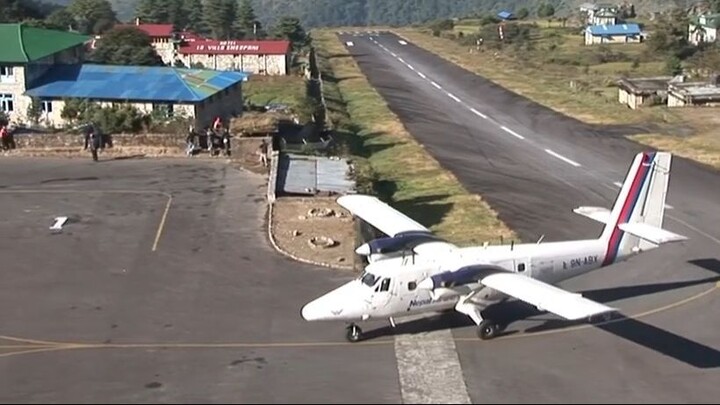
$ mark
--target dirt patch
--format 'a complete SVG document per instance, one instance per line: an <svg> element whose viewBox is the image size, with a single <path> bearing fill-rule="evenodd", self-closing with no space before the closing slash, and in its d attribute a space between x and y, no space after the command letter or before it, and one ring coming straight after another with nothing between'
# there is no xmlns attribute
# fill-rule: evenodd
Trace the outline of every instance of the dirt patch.
<svg viewBox="0 0 720 405"><path fill-rule="evenodd" d="M307 260L345 269L352 269L355 256L354 250L355 238L354 222L350 213L338 205L335 201L336 197L318 197L314 198L292 197L285 197L277 200L273 209L272 232L278 246L283 250L297 257Z"/></svg>
<svg viewBox="0 0 720 405"><path fill-rule="evenodd" d="M263 166L258 153L260 149L261 144L264 139L268 142L271 142L270 138L236 138L233 141L233 163L249 171L260 174L269 174L270 156L268 156L268 166Z"/></svg>

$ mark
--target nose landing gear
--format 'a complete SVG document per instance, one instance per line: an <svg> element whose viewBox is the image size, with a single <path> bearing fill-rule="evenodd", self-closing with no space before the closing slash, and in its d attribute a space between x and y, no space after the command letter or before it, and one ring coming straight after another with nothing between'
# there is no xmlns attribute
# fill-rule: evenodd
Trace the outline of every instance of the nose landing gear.
<svg viewBox="0 0 720 405"><path fill-rule="evenodd" d="M362 331L358 326L354 324L350 324L347 328L346 336L347 340L354 343L359 341L362 340Z"/></svg>

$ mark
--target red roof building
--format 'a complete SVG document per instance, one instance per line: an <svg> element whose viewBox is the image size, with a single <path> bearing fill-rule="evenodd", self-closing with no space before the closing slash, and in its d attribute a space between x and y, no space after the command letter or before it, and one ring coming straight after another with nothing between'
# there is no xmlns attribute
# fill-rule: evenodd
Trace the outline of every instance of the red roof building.
<svg viewBox="0 0 720 405"><path fill-rule="evenodd" d="M178 51L181 54L210 54L225 55L242 54L265 55L285 55L290 53L290 42L282 40L246 41L225 41L207 40L196 40L180 47Z"/></svg>

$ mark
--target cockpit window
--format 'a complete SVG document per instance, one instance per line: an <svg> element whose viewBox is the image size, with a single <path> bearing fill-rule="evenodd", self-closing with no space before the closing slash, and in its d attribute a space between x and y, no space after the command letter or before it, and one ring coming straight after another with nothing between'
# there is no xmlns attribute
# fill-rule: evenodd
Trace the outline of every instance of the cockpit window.
<svg viewBox="0 0 720 405"><path fill-rule="evenodd" d="M371 287L375 285L379 279L379 277L377 277L371 273L365 272L361 277L361 282L366 285L366 286Z"/></svg>
<svg viewBox="0 0 720 405"><path fill-rule="evenodd" d="M390 281L392 281L388 278L384 279L383 279L380 287L380 291L388 291L390 285Z"/></svg>

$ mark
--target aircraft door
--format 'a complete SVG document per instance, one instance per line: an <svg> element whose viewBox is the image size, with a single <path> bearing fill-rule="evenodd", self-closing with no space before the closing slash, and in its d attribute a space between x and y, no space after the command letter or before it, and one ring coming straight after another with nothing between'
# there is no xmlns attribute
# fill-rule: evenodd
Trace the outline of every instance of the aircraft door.
<svg viewBox="0 0 720 405"><path fill-rule="evenodd" d="M375 288L375 291L372 297L372 308L378 308L386 306L390 301L394 292L393 279L384 277L386 278L382 278Z"/></svg>

